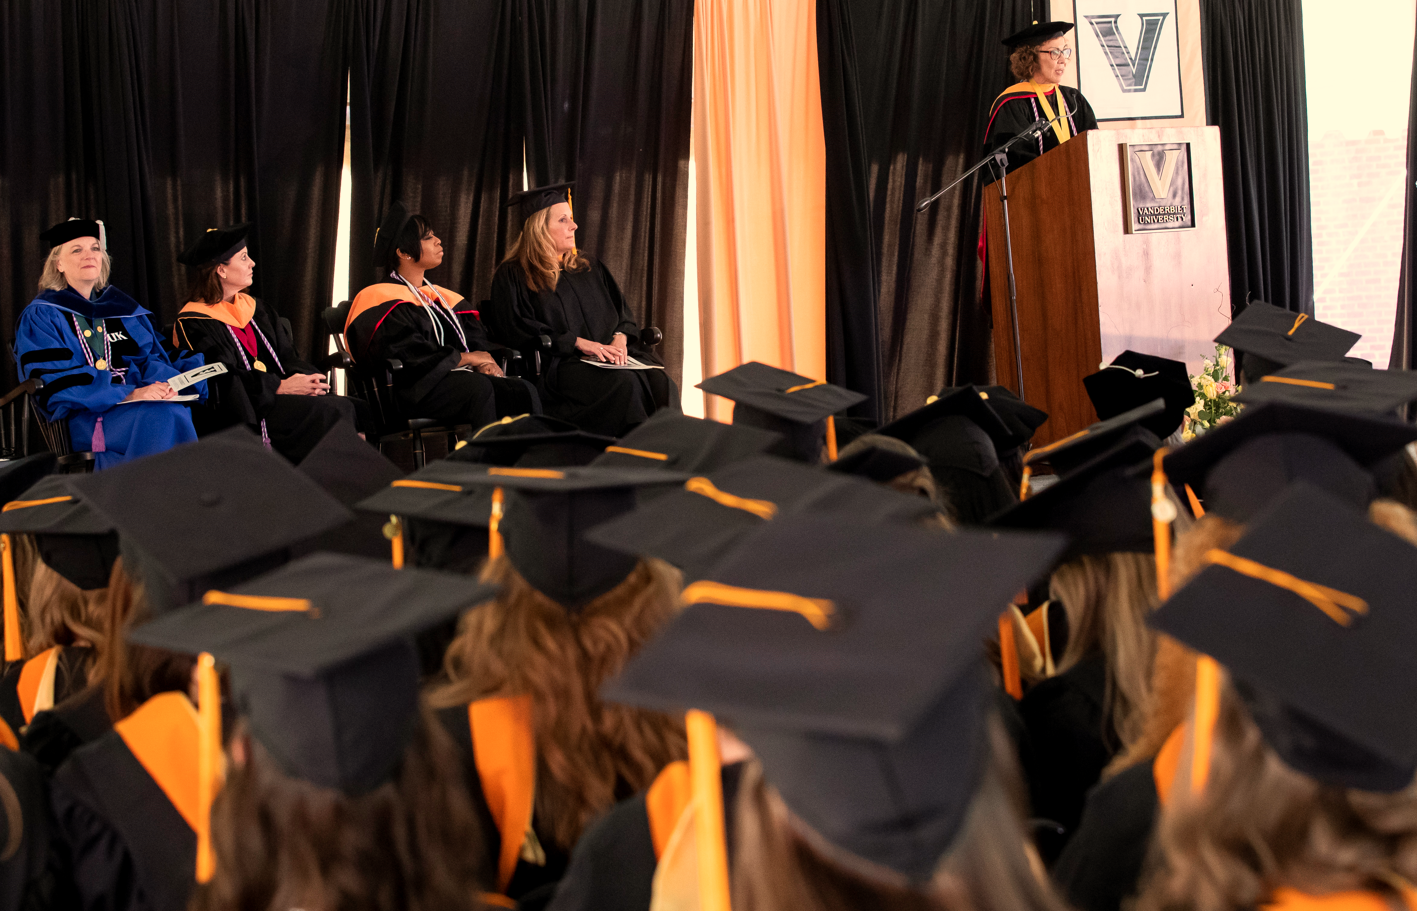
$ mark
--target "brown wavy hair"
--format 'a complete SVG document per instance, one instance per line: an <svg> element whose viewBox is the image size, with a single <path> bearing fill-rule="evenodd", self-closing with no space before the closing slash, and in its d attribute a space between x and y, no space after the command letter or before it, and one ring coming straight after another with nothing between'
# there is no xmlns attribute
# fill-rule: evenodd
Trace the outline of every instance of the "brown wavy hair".
<svg viewBox="0 0 1417 911"><path fill-rule="evenodd" d="M192 276L188 289L186 300L190 302L215 304L224 300L224 290L223 285L217 273L217 268L225 263L219 262L214 262L202 266L192 271Z"/></svg>
<svg viewBox="0 0 1417 911"><path fill-rule="evenodd" d="M355 908L383 911L473 911L486 884L479 881L477 846L482 838L471 801L464 787L459 754L448 735L424 707L397 775L366 794L354 797L287 775L240 722L234 736L245 744L246 763L234 765L212 808L212 834L217 873L210 883L198 888L189 907L201 911L305 907L327 911Z"/></svg>
<svg viewBox="0 0 1417 911"><path fill-rule="evenodd" d="M82 590L36 556L33 560L26 607L22 614L28 628L26 635L26 656L36 655L53 646L98 645L102 640L107 601L107 589Z"/></svg>
<svg viewBox="0 0 1417 911"><path fill-rule="evenodd" d="M522 269L528 287L534 291L554 291L557 285L560 271L579 272L589 268L589 260L576 249L558 255L549 232L549 218L551 206L537 211L527 218L522 233L507 252L504 262L516 262Z"/></svg>
<svg viewBox="0 0 1417 911"><path fill-rule="evenodd" d="M1015 77L1021 81L1031 81L1031 77L1038 66L1037 55L1042 45L1037 44L1017 46L1011 53L1009 59L1010 70Z"/></svg>
<svg viewBox="0 0 1417 911"><path fill-rule="evenodd" d="M106 710L115 722L128 716L155 694L170 691L188 692L194 658L127 642L127 631L151 617L141 582L136 582L125 572L121 555L115 562L109 581L103 630L99 642L94 666L90 673L90 684L104 686Z"/></svg>
<svg viewBox="0 0 1417 911"><path fill-rule="evenodd" d="M1064 911L1066 905L1053 891L1025 833L1022 789L1011 742L997 721L991 720L988 735L992 756L957 838L926 885L912 886L896 873L875 866L834 846L793 815L776 790L764 780L760 764L751 760L744 770L736 805L732 873L732 906L739 911L854 911L862 908L931 911Z"/></svg>
<svg viewBox="0 0 1417 911"><path fill-rule="evenodd" d="M1392 795L1327 786L1289 767L1271 750L1227 679L1222 687L1207 786L1200 796L1178 788L1160 818L1153 847L1152 869L1136 905L1137 911L1229 911L1260 906L1280 886L1314 894L1363 889L1395 898L1397 882L1417 880L1417 785Z"/></svg>
<svg viewBox="0 0 1417 911"><path fill-rule="evenodd" d="M682 576L662 560L643 559L624 581L574 614L532 587L504 555L487 563L481 578L503 586L498 597L465 613L444 661L448 681L435 689L430 699L438 707L464 705L481 698L530 694L532 698L537 762L535 817L557 846L569 850L589 822L619 799L648 787L664 765L687 756L682 720L670 715L602 702L597 692L676 610Z"/></svg>

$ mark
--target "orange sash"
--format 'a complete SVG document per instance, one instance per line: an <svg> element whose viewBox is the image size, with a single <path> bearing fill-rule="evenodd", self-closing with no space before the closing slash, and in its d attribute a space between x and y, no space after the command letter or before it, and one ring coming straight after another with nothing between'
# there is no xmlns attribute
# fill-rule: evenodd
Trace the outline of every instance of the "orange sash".
<svg viewBox="0 0 1417 911"><path fill-rule="evenodd" d="M158 785L187 824L196 832L199 818L198 781L198 751L199 735L197 711L185 694L176 691L161 693L145 702L136 712L117 723L114 727L136 759Z"/></svg>
<svg viewBox="0 0 1417 911"><path fill-rule="evenodd" d="M488 698L471 702L468 707L475 762L487 804L501 836L497 883L498 891L505 892L513 876L532 822L535 780L536 757L530 696Z"/></svg>

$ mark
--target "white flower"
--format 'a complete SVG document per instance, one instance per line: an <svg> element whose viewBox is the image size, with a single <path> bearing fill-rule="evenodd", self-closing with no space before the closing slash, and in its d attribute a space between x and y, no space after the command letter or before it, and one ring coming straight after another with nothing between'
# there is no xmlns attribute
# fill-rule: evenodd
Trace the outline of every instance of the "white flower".
<svg viewBox="0 0 1417 911"><path fill-rule="evenodd" d="M1220 368L1228 368L1230 362L1230 358L1224 354L1219 354L1217 357L1217 363Z"/></svg>

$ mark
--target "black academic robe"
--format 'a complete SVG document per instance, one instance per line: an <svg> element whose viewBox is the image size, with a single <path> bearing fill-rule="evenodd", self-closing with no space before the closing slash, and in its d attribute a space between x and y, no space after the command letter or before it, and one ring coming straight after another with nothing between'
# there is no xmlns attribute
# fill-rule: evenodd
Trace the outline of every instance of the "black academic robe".
<svg viewBox="0 0 1417 911"><path fill-rule="evenodd" d="M57 840L48 802L48 786L43 772L31 757L0 747L0 787L8 791L13 800L4 799L5 812L0 813L0 841L6 848L0 863L0 908L11 909L76 908L76 900L62 842Z"/></svg>
<svg viewBox="0 0 1417 911"><path fill-rule="evenodd" d="M1158 813L1159 804L1153 763L1147 762L1128 769L1097 785L1089 794L1077 829L1051 870L1051 876L1068 902L1080 911L1120 911L1123 901L1136 893Z"/></svg>
<svg viewBox="0 0 1417 911"><path fill-rule="evenodd" d="M360 408L353 400L337 395L311 396L278 393L281 382L292 375L322 372L302 359L279 328L277 313L260 299L246 298L254 302L254 312L250 321L257 329L254 355L242 346L227 323L211 314L212 308L190 303L178 316L173 332L176 347L204 355L207 363L223 362L229 372L213 380L218 395L206 407L194 410L194 418L202 435L241 423L260 433L263 423L272 447L294 462L304 458L329 429L342 419L361 425L361 429L370 430L367 408ZM257 362L266 369L256 369Z"/></svg>
<svg viewBox="0 0 1417 911"><path fill-rule="evenodd" d="M1106 711L1106 663L1101 653L1088 657L1061 674L1036 683L1023 697L1019 706L1032 752L1024 758L1034 817L1051 820L1070 833L1077 827L1088 791L1097 783L1105 766L1110 762L1117 748L1117 740Z"/></svg>
<svg viewBox="0 0 1417 911"><path fill-rule="evenodd" d="M1019 83L1001 93L992 106L984 147L984 154L988 154L999 148L1028 127L1046 115L1031 84ZM1098 128L1096 117L1086 98L1076 89L1066 86L1049 86L1043 93L1055 117L1059 114L1057 92L1061 90L1065 103L1069 135L1074 138L1080 133ZM1055 132L1050 126L1037 137L1017 143L1008 151L1008 171L1012 172L1060 144ZM991 164L982 171L985 184L996 180L999 175Z"/></svg>
<svg viewBox="0 0 1417 911"><path fill-rule="evenodd" d="M536 349L537 336L548 335L552 343L549 355L543 355L540 392L547 414L572 422L587 432L620 437L660 408L680 409L678 388L663 370L614 370L585 365L575 347L577 337L609 345L617 332L627 335L629 355L645 363L660 364L651 351L637 344L639 329L614 278L600 261L587 256L588 269L560 273L555 291L532 291L519 263L504 262L495 273L487 317L492 336L508 346L524 351Z"/></svg>
<svg viewBox="0 0 1417 911"><path fill-rule="evenodd" d="M384 282L364 288L352 303L344 332L353 360L383 371L374 365L396 358L403 366L394 373L395 393L406 414L479 428L504 416L541 412L541 404L534 387L518 377L491 377L459 366L462 353L494 350L478 312L453 291L437 288L450 307L438 314L413 300L415 294L399 282ZM462 329L461 338L449 320L450 315Z"/></svg>

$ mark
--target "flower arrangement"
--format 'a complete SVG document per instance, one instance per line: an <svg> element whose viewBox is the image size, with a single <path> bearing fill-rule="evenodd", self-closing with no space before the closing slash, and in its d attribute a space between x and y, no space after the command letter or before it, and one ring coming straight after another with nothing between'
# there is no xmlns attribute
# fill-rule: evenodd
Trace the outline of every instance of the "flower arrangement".
<svg viewBox="0 0 1417 911"><path fill-rule="evenodd" d="M1233 366L1233 355L1228 348L1217 344L1214 358L1203 359L1200 373L1189 377L1198 398L1186 411L1182 434L1184 440L1189 441L1237 415L1242 406L1232 401L1234 395L1240 393L1240 387L1233 380L1230 372Z"/></svg>

